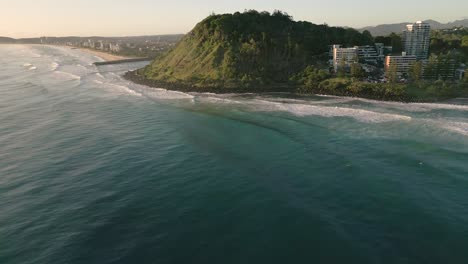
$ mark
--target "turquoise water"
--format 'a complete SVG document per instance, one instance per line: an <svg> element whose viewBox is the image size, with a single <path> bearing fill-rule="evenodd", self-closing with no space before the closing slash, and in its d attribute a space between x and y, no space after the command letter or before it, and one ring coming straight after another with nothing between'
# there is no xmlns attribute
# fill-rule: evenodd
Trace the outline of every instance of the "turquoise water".
<svg viewBox="0 0 468 264"><path fill-rule="evenodd" d="M244 95L185 94L131 84L119 76L127 70L142 67L142 63L97 67L90 64L99 59L74 49L40 46L2 45L0 51L0 264L109 263L468 263L468 101L463 99L437 104L405 104L336 97L301 97L284 94Z"/></svg>

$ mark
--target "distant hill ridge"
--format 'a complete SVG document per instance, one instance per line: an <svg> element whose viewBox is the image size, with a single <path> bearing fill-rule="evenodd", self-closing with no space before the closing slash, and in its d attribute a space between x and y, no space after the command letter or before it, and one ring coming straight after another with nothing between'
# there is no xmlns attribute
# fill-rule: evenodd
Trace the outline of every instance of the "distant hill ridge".
<svg viewBox="0 0 468 264"><path fill-rule="evenodd" d="M1 37L0 35L0 43L15 43L16 41L15 39L6 37Z"/></svg>
<svg viewBox="0 0 468 264"><path fill-rule="evenodd" d="M370 32L374 36L383 36L388 35L392 33L399 33L405 30L407 24L415 23L414 22L409 22L390 24L385 24L374 26L368 26L357 30L362 31L366 30ZM468 19L464 19L462 20L458 20L453 22L445 23L446 24L433 20L426 20L423 22L429 23L432 29L448 29L461 26L468 27Z"/></svg>

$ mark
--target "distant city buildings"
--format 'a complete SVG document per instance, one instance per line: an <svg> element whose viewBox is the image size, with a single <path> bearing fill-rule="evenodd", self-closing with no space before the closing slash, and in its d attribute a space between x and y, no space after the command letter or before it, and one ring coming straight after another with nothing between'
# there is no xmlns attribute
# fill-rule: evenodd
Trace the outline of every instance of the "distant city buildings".
<svg viewBox="0 0 468 264"><path fill-rule="evenodd" d="M125 56L142 57L154 57L166 51L175 46L175 45L184 35L162 35L160 36L148 36L126 37L89 37L85 38L81 37L42 37L37 39L37 44L66 46L80 48L92 49L116 54Z"/></svg>
<svg viewBox="0 0 468 264"><path fill-rule="evenodd" d="M109 50L112 52L117 53L121 51L121 47L120 44L116 43L118 44L110 43L109 46Z"/></svg>
<svg viewBox="0 0 468 264"><path fill-rule="evenodd" d="M429 52L430 40L431 28L429 24L424 22L419 21L415 23L407 25L407 27L403 34L404 48L407 55L412 56L416 56L418 60L424 60L428 58Z"/></svg>

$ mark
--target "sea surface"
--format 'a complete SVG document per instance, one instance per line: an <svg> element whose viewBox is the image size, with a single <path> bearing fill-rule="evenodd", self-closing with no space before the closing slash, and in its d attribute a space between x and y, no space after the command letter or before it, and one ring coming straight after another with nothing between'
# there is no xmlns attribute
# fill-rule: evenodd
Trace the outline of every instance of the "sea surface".
<svg viewBox="0 0 468 264"><path fill-rule="evenodd" d="M229 94L223 95L174 92L132 84L121 77L124 72L145 66L141 63L97 67L91 64L100 59L80 51L63 47L16 45L0 45L0 264L204 263L468 263L468 98L434 104L383 102L352 98L320 96L296 96L288 94Z"/></svg>

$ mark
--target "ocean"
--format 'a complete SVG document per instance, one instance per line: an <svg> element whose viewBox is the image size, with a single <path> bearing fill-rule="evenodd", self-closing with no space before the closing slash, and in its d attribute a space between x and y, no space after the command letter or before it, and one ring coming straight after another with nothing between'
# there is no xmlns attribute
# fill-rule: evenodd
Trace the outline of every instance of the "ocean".
<svg viewBox="0 0 468 264"><path fill-rule="evenodd" d="M91 65L100 58L64 47L24 45L0 45L0 264L105 263L441 263L468 263L468 98L433 104L385 102L332 96L300 96L288 94L207 94L175 92L132 84L120 76L127 71L143 67L146 63L100 66Z"/></svg>

